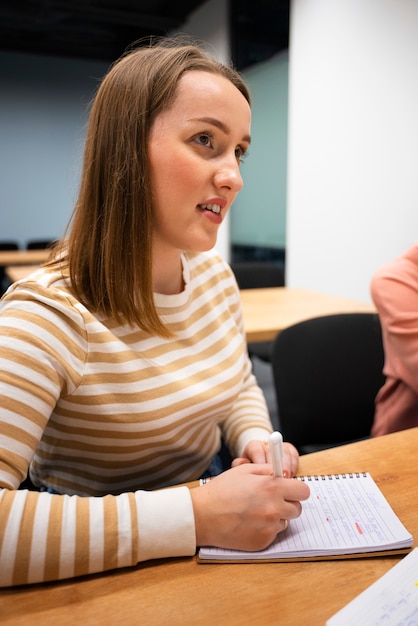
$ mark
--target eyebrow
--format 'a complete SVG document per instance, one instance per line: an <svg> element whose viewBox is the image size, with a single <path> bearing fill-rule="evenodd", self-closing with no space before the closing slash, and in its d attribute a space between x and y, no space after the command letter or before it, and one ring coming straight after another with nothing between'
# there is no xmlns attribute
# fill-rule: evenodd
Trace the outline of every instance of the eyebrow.
<svg viewBox="0 0 418 626"><path fill-rule="evenodd" d="M199 118L194 118L189 121L203 122L208 123L220 129L224 133L230 135L231 131L230 127L221 121L215 118L209 117L203 117ZM250 144L251 140L250 135L244 135L242 140Z"/></svg>

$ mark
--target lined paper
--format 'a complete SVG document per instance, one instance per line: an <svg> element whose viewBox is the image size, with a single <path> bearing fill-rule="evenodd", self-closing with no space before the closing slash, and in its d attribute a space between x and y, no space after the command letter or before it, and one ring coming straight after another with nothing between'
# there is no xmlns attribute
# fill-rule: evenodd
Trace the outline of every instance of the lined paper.
<svg viewBox="0 0 418 626"><path fill-rule="evenodd" d="M384 624L391 626L402 626L418 624L418 549L415 548L396 565L326 622L326 626L350 626L354 624L366 624L370 626L380 626Z"/></svg>

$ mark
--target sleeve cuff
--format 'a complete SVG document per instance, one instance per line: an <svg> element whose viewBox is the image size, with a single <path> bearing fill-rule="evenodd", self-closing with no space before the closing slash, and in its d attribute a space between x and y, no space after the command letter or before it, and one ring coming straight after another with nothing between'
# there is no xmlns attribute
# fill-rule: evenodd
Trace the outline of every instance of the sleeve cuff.
<svg viewBox="0 0 418 626"><path fill-rule="evenodd" d="M192 502L189 489L185 487L177 487L155 491L139 491L135 493L138 524L138 549L137 562L153 559L181 556L190 556L195 554L196 546L195 523Z"/></svg>
<svg viewBox="0 0 418 626"><path fill-rule="evenodd" d="M237 442L237 446L238 456L242 456L246 446L250 441L255 440L260 440L262 441L267 440L272 431L259 428L250 428L239 435Z"/></svg>

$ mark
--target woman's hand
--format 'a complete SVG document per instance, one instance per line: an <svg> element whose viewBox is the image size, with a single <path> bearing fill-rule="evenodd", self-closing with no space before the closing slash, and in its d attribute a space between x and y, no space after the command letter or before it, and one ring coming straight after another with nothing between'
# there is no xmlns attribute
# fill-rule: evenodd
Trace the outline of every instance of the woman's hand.
<svg viewBox="0 0 418 626"><path fill-rule="evenodd" d="M226 548L252 551L263 549L271 543L279 532L286 528L290 520L298 517L301 513L301 500L306 500L309 496L309 487L302 481L286 479L272 476L271 464L260 464L245 462L217 476L204 486L191 489L191 494L195 518L197 545L209 545Z"/></svg>
<svg viewBox="0 0 418 626"><path fill-rule="evenodd" d="M270 447L266 441L252 440L254 441L249 442L244 451L243 456L233 460L232 467L247 463L271 463ZM283 458L282 463L283 473L283 477L290 478L295 475L298 467L299 455L297 449L291 444L287 442L283 442Z"/></svg>

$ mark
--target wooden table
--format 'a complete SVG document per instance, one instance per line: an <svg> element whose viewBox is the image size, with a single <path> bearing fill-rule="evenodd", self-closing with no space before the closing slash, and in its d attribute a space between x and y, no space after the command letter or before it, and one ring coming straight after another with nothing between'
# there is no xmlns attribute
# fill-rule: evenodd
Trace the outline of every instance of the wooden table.
<svg viewBox="0 0 418 626"><path fill-rule="evenodd" d="M49 257L51 250L49 249L35 249L33 250L14 250L0 251L0 266L39 264L45 262Z"/></svg>
<svg viewBox="0 0 418 626"><path fill-rule="evenodd" d="M241 298L245 328L248 342L271 341L282 329L309 318L331 314L353 312L376 312L373 304L327 294L310 290L284 287L266 288L241 290Z"/></svg>
<svg viewBox="0 0 418 626"><path fill-rule="evenodd" d="M151 562L129 569L55 583L0 590L0 621L1 625L70 626L74 624L109 626L119 625L166 626L323 626L327 619L397 563L401 557L355 559L313 562L256 564L199 564L194 557ZM418 482L416 478L416 452L418 445L418 428L304 456L300 463L300 474L369 471L401 520L414 537L418 538Z"/></svg>
<svg viewBox="0 0 418 626"><path fill-rule="evenodd" d="M25 278L39 267L39 264L33 264L31 265L16 265L6 266L5 271L6 275L9 279L13 283L23 278Z"/></svg>

